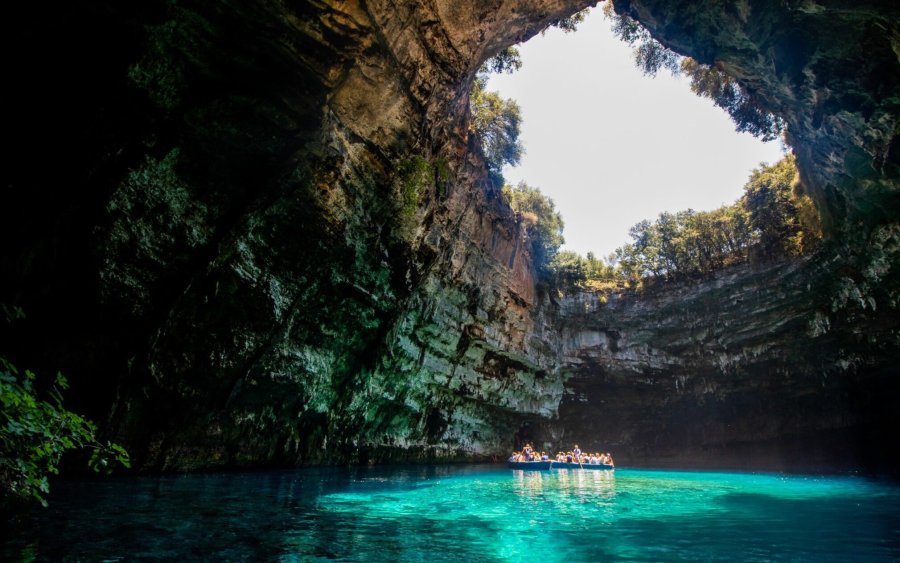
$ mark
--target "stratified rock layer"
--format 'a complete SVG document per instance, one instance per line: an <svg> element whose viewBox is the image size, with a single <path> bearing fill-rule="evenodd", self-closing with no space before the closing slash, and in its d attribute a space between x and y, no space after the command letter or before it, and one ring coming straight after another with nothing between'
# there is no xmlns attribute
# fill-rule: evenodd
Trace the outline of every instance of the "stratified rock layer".
<svg viewBox="0 0 900 563"><path fill-rule="evenodd" d="M549 422L538 437L558 446L574 442L589 450L608 449L620 452L619 463L659 466L732 467L762 469L848 470L865 466L889 470L884 464L895 454L882 441L900 422L893 404L899 389L894 368L900 361L900 340L895 309L878 312L869 302L845 302L830 270L835 264L818 262L819 257L735 268L720 272L714 279L692 284L666 285L640 293L577 294L562 301L559 320L564 344L563 356L571 374L557 420Z"/></svg>
<svg viewBox="0 0 900 563"><path fill-rule="evenodd" d="M536 281L523 226L492 186L467 124L468 90L475 71L486 58L590 2L304 2L207 3L187 0L130 5L96 2L52 12L23 7L4 53L12 82L7 107L20 109L8 132L17 142L4 175L2 299L23 307L30 317L4 337L17 364L71 375L77 408L103 420L109 434L126 443L143 469L503 456L517 431L562 446L571 438L617 448L621 460L709 464L725 455L775 464L774 452L804 453L795 443L810 440L814 451L851 443L857 459L872 458L874 429L887 420L898 344L897 278L897 8L891 3L616 2L670 46L732 73L786 119L805 182L829 217L837 240L815 258L724 273L718 280L637 295L561 297Z"/></svg>

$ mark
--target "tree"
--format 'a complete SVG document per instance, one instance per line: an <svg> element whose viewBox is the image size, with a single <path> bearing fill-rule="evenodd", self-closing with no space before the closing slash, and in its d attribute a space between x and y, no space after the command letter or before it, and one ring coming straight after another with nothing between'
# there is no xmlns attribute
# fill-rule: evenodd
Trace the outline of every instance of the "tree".
<svg viewBox="0 0 900 563"><path fill-rule="evenodd" d="M504 165L518 165L525 149L519 139L522 118L520 107L515 100L504 98L497 92L486 91L488 73L511 73L522 68L521 54L516 46L509 46L486 61L479 69L470 92L470 131L476 135L480 141L490 177L499 185L503 184L502 169ZM587 8L570 16L552 21L547 27L556 27L567 33L576 31L578 24L583 22L589 10Z"/></svg>
<svg viewBox="0 0 900 563"><path fill-rule="evenodd" d="M513 210L520 214L526 226L528 239L531 244L532 255L539 270L547 273L550 265L560 247L564 243L563 232L564 224L561 214L556 210L554 201L542 193L539 188L529 186L524 182L520 182L516 187L505 185L502 191Z"/></svg>
<svg viewBox="0 0 900 563"><path fill-rule="evenodd" d="M550 23L549 27L555 27L561 29L563 32L568 33L576 31L578 25L582 23L589 12L591 8L586 8L565 18L558 19Z"/></svg>
<svg viewBox="0 0 900 563"><path fill-rule="evenodd" d="M690 209L676 213L662 212L655 221L645 220L634 225L629 231L632 242L617 249L608 266L619 277L634 280L649 278L676 279L693 276L705 276L721 268L748 261L752 250L757 254L802 254L809 251L823 235L812 201L803 191L792 155L771 166L763 166L752 173L741 199L734 204L709 211L698 212ZM591 280L591 267L585 264L586 277Z"/></svg>
<svg viewBox="0 0 900 563"><path fill-rule="evenodd" d="M522 67L522 62L520 53L517 47L513 46L509 46L497 54L486 61L479 70L479 75L494 73L505 73L510 74L518 70Z"/></svg>
<svg viewBox="0 0 900 563"><path fill-rule="evenodd" d="M550 265L550 270L552 273L553 284L558 288L576 287L581 285L588 279L587 264L585 259L575 252L566 250L557 252Z"/></svg>
<svg viewBox="0 0 900 563"><path fill-rule="evenodd" d="M519 139L521 120L521 109L514 100L501 97L498 92L485 91L487 79L486 74L479 74L474 81L470 97L470 109L471 113L470 130L479 139L489 172L494 178L502 180L502 169L505 164L517 165L525 151Z"/></svg>
<svg viewBox="0 0 900 563"><path fill-rule="evenodd" d="M713 103L727 112L735 124L737 131L750 133L764 141L770 141L779 137L785 126L783 120L765 109L759 99L728 75L710 66L701 64L690 58L685 58L680 65L681 71L690 78L692 91L697 95L711 99Z"/></svg>
<svg viewBox="0 0 900 563"><path fill-rule="evenodd" d="M713 103L727 112L735 124L736 131L749 133L767 142L779 137L785 126L784 121L766 109L759 96L725 73L711 66L703 64L689 57L683 57L656 41L640 23L627 15L617 13L610 1L604 7L604 15L611 19L614 33L623 41L633 46L633 54L636 66L649 76L655 76L661 69L667 69L674 75L683 74L689 77L692 91L700 96L709 98Z"/></svg>
<svg viewBox="0 0 900 563"><path fill-rule="evenodd" d="M750 225L757 235L762 249L768 253L800 254L822 236L817 214L809 212L813 209L812 201L803 193L793 156L789 156L772 166L762 166L752 172L750 179L746 185L742 202L749 215Z"/></svg>

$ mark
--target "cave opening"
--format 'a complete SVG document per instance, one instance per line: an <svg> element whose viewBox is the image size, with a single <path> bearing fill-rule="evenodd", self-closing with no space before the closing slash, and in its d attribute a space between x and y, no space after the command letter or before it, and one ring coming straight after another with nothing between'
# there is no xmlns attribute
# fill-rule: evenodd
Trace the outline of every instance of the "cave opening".
<svg viewBox="0 0 900 563"><path fill-rule="evenodd" d="M851 126L832 99L843 86L825 92L821 86L837 77L844 53L816 52L809 29L820 24L821 14L787 5L779 16L798 25L783 36L735 40L740 49L719 36L721 59L700 45L710 39L678 31L678 18L647 20L666 45L635 42L639 67L657 55L655 85L635 67L630 47L622 43L596 9L570 37L552 27L517 48L522 68L496 70L483 87L520 102L525 156L514 154L502 169L504 192L532 240L538 280L560 299L572 362L558 421L545 424L541 436L626 444L641 463L768 465L794 468L846 464L881 470L894 466L894 455L879 449L876 428L896 425L890 402L869 394L859 403L856 388L890 386L880 365L898 353L891 336L900 318L894 310L878 311L879 302L893 303L897 285L865 264L894 268L896 243L898 229L885 210L896 209L895 178L880 162L895 159L892 135L869 118L878 112L891 121L881 93L898 84L868 60L859 73L880 84L872 93L871 112ZM717 163L734 175L729 180L712 180L714 198L705 204L672 196L688 194ZM693 110L671 110L680 95L716 118L722 137L703 131ZM584 37L605 39L604 50L619 53L615 63L636 76L634 83L599 64L600 51ZM859 322L881 326L867 342L846 342L848 327ZM868 149L851 148L845 134L853 127L868 131ZM737 214L747 237L715 238ZM748 141L734 152L747 159L742 163L727 162L729 138ZM772 49L771 61L736 52L754 41L761 52ZM650 182L664 191L642 194L632 180L650 177ZM737 83L731 99L703 87ZM606 266L594 266L595 252L608 253L618 246ZM617 222L608 242L596 234L598 227ZM633 199L648 204L648 211L628 216ZM624 93L607 101L602 95L621 83ZM716 258L703 257L715 244L727 248ZM763 324L771 327L766 337L747 335ZM734 32L753 18L738 12ZM612 329L623 337L611 345L603 333ZM669 65L681 68L681 80L666 75ZM630 427L616 419L623 412L635 418ZM702 57L707 66L691 58L679 59L676 52ZM638 313L632 298L655 312ZM664 101L653 101L648 92L658 88ZM882 40L873 51L890 58ZM683 243L704 227L696 245ZM616 119L625 123L623 130L610 131ZM587 235L578 232L584 224L597 230ZM638 298L618 290L638 288ZM597 120L590 110L609 110ZM819 114L831 110L830 125ZM631 3L616 3L627 14ZM772 141L765 145L747 133Z"/></svg>
<svg viewBox="0 0 900 563"><path fill-rule="evenodd" d="M650 76L638 66L631 46L615 35L613 19L599 7L589 10L573 32L552 27L516 47L523 65L514 71L491 73L486 87L519 104L522 118L520 140L524 150L518 165L505 164L503 174L506 184L528 183L553 199L565 223L563 249L606 257L626 242L628 229L642 220L656 218L660 213L686 210L709 211L737 200L752 171L763 164L772 165L783 158L788 150L781 138L765 141L746 132L738 132L729 116L708 99L691 92L689 77L663 70Z"/></svg>

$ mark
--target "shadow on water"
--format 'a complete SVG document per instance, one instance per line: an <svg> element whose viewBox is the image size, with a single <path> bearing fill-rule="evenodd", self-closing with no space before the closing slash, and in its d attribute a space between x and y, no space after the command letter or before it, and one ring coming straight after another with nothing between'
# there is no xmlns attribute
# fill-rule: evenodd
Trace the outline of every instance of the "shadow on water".
<svg viewBox="0 0 900 563"><path fill-rule="evenodd" d="M25 531L3 542L2 560L253 560L306 561L310 560L501 561L536 557L545 561L643 560L888 560L900 557L900 494L895 486L874 486L862 480L803 480L729 474L568 470L538 472L501 470L495 467L420 467L365 470L325 469L244 474L174 476L57 483L50 508L35 512Z"/></svg>
<svg viewBox="0 0 900 563"><path fill-rule="evenodd" d="M664 560L770 561L775 560L808 561L890 561L900 557L900 516L895 500L892 508L878 508L882 503L867 504L859 498L841 497L786 499L764 494L726 494L716 499L711 509L676 517L655 518L647 517L623 518L617 522L613 558L624 556L628 559L653 561Z"/></svg>

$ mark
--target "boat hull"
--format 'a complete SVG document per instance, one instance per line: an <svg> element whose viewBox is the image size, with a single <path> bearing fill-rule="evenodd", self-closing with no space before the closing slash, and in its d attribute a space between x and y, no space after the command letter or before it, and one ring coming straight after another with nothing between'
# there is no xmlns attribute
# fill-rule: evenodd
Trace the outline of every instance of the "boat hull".
<svg viewBox="0 0 900 563"><path fill-rule="evenodd" d="M534 470L565 469L579 469L602 470L613 470L615 466L606 464L583 464L562 462L550 461L543 461L521 462L507 461L508 467L513 469Z"/></svg>
<svg viewBox="0 0 900 563"><path fill-rule="evenodd" d="M585 464L562 462L552 462L552 468L557 469L580 469L603 470L613 470L616 466L605 464Z"/></svg>
<svg viewBox="0 0 900 563"><path fill-rule="evenodd" d="M508 467L513 469L536 470L549 470L552 462L548 461L517 462L513 461L507 461Z"/></svg>

